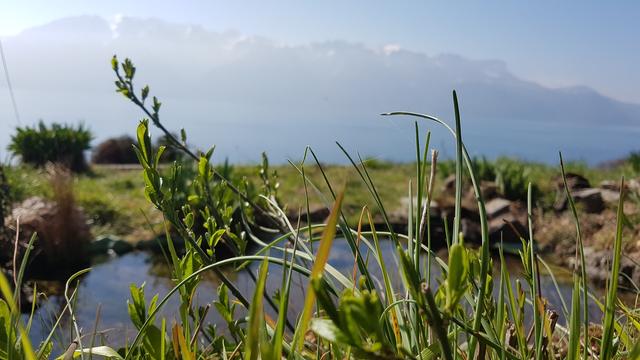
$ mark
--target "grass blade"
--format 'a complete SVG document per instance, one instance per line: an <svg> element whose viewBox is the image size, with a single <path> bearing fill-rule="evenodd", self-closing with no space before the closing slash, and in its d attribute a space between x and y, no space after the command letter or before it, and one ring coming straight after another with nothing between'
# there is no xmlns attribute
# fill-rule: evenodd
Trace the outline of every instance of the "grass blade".
<svg viewBox="0 0 640 360"><path fill-rule="evenodd" d="M603 324L603 335L601 345L601 359L607 360L614 357L613 338L616 305L619 273L620 271L620 263L622 248L622 233L624 213L623 207L624 205L624 178L622 178L620 188L620 194L617 213L616 235L615 236L611 273L611 277L606 297L606 303Z"/></svg>
<svg viewBox="0 0 640 360"><path fill-rule="evenodd" d="M261 329L264 325L263 300L268 268L268 261L265 257L260 267L258 279L256 283L256 287L251 305L249 311L249 317L245 342L245 351L244 355L246 360L254 360L258 359L260 352L259 346Z"/></svg>
<svg viewBox="0 0 640 360"><path fill-rule="evenodd" d="M335 204L331 211L324 231L322 237L311 272L310 279L320 278L324 270L324 267L328 260L329 255L335 235L344 193L342 192L338 194ZM310 285L309 286L302 313L298 326L296 330L292 344L292 348L295 349L302 344L301 339L303 338L312 315L313 307L315 303L315 293Z"/></svg>
<svg viewBox="0 0 640 360"><path fill-rule="evenodd" d="M580 278L582 285L582 296L585 302L585 305L583 311L583 325L584 338L583 340L586 344L590 342L588 330L589 326L589 314L587 304L588 295L587 276L585 264L584 247L580 223L574 199L571 195L567 182L563 158L561 153L559 154L563 183L568 203L572 213L576 226L576 239L577 243L576 250L576 257L580 256ZM587 359L588 351L588 347L585 346L583 352L583 357Z"/></svg>

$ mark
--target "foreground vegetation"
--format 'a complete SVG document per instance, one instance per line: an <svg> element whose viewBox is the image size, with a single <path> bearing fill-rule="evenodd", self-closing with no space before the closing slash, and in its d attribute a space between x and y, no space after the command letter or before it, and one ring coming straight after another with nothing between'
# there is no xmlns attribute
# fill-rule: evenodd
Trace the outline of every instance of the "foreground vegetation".
<svg viewBox="0 0 640 360"><path fill-rule="evenodd" d="M617 300L622 244L625 236L624 187L622 181L615 232L611 234L611 273L603 299L588 291L580 221L566 181L564 185L575 220L576 253L571 303L551 306L540 291L540 268L544 265L535 248L537 229L533 229L534 188L531 183L508 187L511 196L527 198L528 232L523 235L520 253L523 269L521 279L507 272L502 251L497 265L491 260L485 206L480 186L480 173L492 173L473 162L464 146L456 96L454 92L455 128L448 128L456 139L456 158L450 170L455 174L455 217L446 237L448 258L439 258L431 248L430 200L434 197L436 174L440 169L436 152L430 152L429 136L422 138L416 122L416 163L404 166L409 181L400 182L410 200L407 234L395 233L371 163L346 155L355 173L346 179L328 171L308 148L301 163L293 164L301 194L301 208L309 210L313 195L330 203L331 210L325 222L289 221L280 198L286 198L273 170L265 159L255 184L233 175L228 168L212 166L212 152L194 153L186 145L186 136L174 138L159 120L160 101L154 98L150 109L145 106L149 88L136 92L133 85L135 66L128 60L120 64L113 58L117 89L149 116L138 125L136 153L143 170L145 196L163 218L169 239L167 249L175 287L161 299L157 294L149 301L142 284L132 284L128 308L132 323L138 330L137 336L117 351L107 346L95 346L76 325L73 330L76 340L60 358L84 357L93 354L115 359L312 359L470 359L593 359L640 358L640 314ZM0 303L0 357L9 359L49 357L52 346L49 338L33 350L27 335L30 321L24 326L18 313L19 291L12 293L8 281L0 276L0 285L5 301ZM465 180L474 188L482 229L482 242L478 250L466 248L461 233L462 190ZM207 313L212 306L196 302L197 288L204 272L216 271L223 281L212 307L226 322L226 333L208 322ZM151 146L149 128L152 124L166 132L171 146L184 152L187 158L166 169L158 165L164 149ZM224 266L233 266L244 272L252 262L259 264L252 299L242 295L231 280L218 270ZM354 269L352 274L342 274L326 262L336 236L344 237L352 251ZM394 288L389 278L389 265L384 262L379 243L384 239L394 242L403 282ZM291 317L288 306L294 272L308 278L303 310ZM264 292L270 264L284 268L280 289L274 294ZM181 299L173 325L157 315L172 295ZM599 325L590 321L585 304L590 297L600 305L605 315ZM345 217L345 197L359 205L357 222ZM183 254L177 252L170 236L177 234L186 240ZM73 320L74 292L65 291L66 310ZM389 113L412 116L448 127L443 121L425 114ZM261 245L255 255L244 254L248 240ZM225 244L233 254L223 259L218 252L219 244ZM380 215L388 226L376 228L373 211ZM20 266L13 283L19 286L24 268ZM494 264L502 269L497 278L492 277ZM420 259L422 252L431 254L423 264ZM382 276L378 279L371 272L378 268ZM73 283L86 269L68 280ZM541 184L537 192L545 194L545 187ZM198 166L189 172L191 160ZM514 171L515 180L524 172ZM557 321L561 312L565 322ZM361 230L368 223L370 230Z"/></svg>

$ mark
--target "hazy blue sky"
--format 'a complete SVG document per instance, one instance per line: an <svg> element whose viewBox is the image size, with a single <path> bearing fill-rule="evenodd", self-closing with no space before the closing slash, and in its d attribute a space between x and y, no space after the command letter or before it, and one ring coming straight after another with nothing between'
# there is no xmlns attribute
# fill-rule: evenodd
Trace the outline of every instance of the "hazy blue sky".
<svg viewBox="0 0 640 360"><path fill-rule="evenodd" d="M335 139L366 155L404 161L412 158L412 123L378 116L382 112L399 109L425 112L452 120L451 89L457 89L461 97L465 138L473 153L490 156L508 155L556 163L559 149L570 159L581 159L592 163L621 157L638 148L640 129L640 26L640 2L538 1L534 2L480 1L437 2L417 1L87 1L0 1L0 31L23 124L32 124L41 118L46 122L84 122L96 134L94 145L108 137L132 132L141 113L115 93L109 59L114 54L135 59L139 84L147 82L163 102L163 119L172 130L186 129L194 146L204 148L216 143L218 156L240 162L255 161L264 149L277 162L299 157L306 145L312 145L326 161L343 161L345 157L336 150ZM0 78L0 159L16 124L5 80ZM435 146L445 154L451 152L451 137L431 126Z"/></svg>
<svg viewBox="0 0 640 360"><path fill-rule="evenodd" d="M587 85L604 94L620 100L640 103L640 40L640 2L634 1L510 1L331 1L128 1L120 0L98 1L77 0L65 1L14 1L0 0L0 35L12 35L26 28L67 16L93 14L109 18L119 14L140 17L153 17L174 22L200 24L213 31L236 30L244 34L265 36L275 40L293 44L302 44L314 41L345 40L377 46L397 44L405 48L429 54L453 53L476 59L497 59L505 61L514 75L549 86Z"/></svg>

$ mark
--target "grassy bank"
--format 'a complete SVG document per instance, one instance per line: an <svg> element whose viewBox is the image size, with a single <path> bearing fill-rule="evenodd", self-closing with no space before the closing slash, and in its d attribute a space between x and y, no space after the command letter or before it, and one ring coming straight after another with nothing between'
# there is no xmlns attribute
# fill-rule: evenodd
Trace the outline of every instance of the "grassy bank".
<svg viewBox="0 0 640 360"><path fill-rule="evenodd" d="M162 233L162 216L144 197L144 182L140 169L128 167L93 165L89 173L75 175L73 184L77 202L88 214L94 236L113 235L131 242L150 239ZM403 211L408 197L408 179L415 183L415 163L395 163L377 160L365 160L371 176L376 183L379 194L386 208L392 211ZM548 209L553 203L560 174L560 167L508 159L499 159L495 161L477 161L494 168L501 164L507 163L517 168L526 182L531 182L538 191L538 206ZM363 204L374 205L366 186L362 183L353 167L348 165L324 165L323 170L335 185L345 185L349 190L344 201L344 211L350 223L356 223ZM53 194L45 171L26 166L13 166L6 169L8 179L12 190L14 203L32 196L51 198ZM289 164L270 167L278 174L278 198L284 206L294 212L298 209L305 209L305 191L299 170ZM631 179L639 175L629 161L619 161L612 167L590 167L583 163L566 163L566 171L583 175L595 186L606 180L618 179L622 176ZM434 199L444 195L442 187L446 178L454 173L454 161L441 161L438 168ZM256 184L260 182L258 165L233 165L232 174L238 178L246 178L250 182ZM317 184L322 195L328 193L321 171L317 166L307 166L304 173L312 183ZM312 210L331 205L327 198L323 198L312 188L308 188L309 200ZM492 181L496 176L487 175L484 180Z"/></svg>

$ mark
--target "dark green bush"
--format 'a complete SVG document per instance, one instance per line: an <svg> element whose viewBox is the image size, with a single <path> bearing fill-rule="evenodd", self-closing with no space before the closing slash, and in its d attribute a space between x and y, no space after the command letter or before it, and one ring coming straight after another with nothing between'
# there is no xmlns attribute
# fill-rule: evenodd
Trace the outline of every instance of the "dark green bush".
<svg viewBox="0 0 640 360"><path fill-rule="evenodd" d="M497 176L496 171L496 164L483 156L484 157L474 157L472 161L473 167L477 177L479 180L490 181L495 181Z"/></svg>
<svg viewBox="0 0 640 360"><path fill-rule="evenodd" d="M4 232L4 218L8 215L10 208L10 192L9 183L5 174L3 165L0 165L0 238L1 240Z"/></svg>
<svg viewBox="0 0 640 360"><path fill-rule="evenodd" d="M636 173L640 173L640 151L636 151L638 152L631 152L629 156L627 161L631 166L634 172Z"/></svg>
<svg viewBox="0 0 640 360"><path fill-rule="evenodd" d="M531 167L522 161L506 158L501 158L495 161L495 181L498 187L499 192L506 198L512 200L519 200L523 202L527 200L527 191L528 185L531 180ZM534 194L537 194L538 190L536 185L532 183L532 190Z"/></svg>
<svg viewBox="0 0 640 360"><path fill-rule="evenodd" d="M92 156L92 162L96 164L137 164L138 162L137 158L133 149L133 145L135 141L132 137L126 135L115 138L111 138L102 142L94 148Z"/></svg>
<svg viewBox="0 0 640 360"><path fill-rule="evenodd" d="M83 153L90 148L90 144L92 137L91 132L81 124L76 127L66 124L62 124L54 123L49 126L40 121L37 126L31 127L16 127L16 134L12 136L10 144L8 148L14 155L19 155L23 163L31 164L38 167L44 166L47 162L59 163L64 165L76 173L87 170L87 164Z"/></svg>

